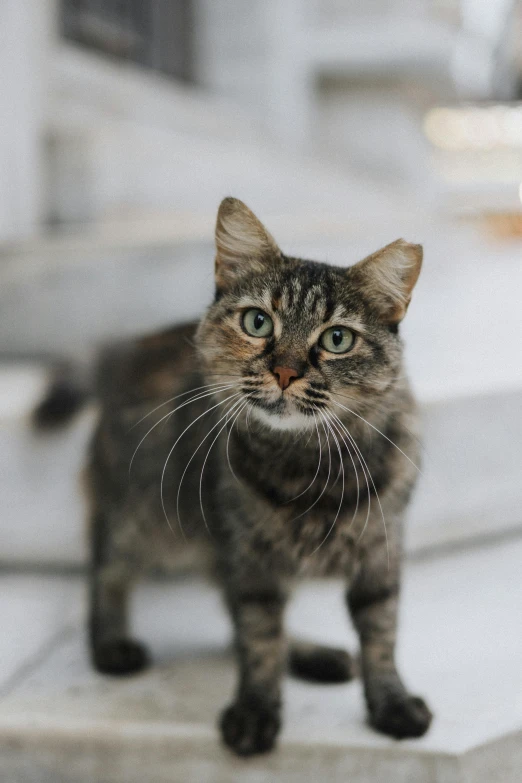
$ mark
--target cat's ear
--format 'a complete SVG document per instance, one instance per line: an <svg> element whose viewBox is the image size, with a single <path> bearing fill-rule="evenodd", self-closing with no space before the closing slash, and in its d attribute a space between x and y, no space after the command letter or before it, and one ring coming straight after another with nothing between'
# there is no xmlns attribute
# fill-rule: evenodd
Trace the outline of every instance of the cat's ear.
<svg viewBox="0 0 522 783"><path fill-rule="evenodd" d="M420 273L423 255L422 245L408 243L404 239L399 239L377 251L350 268L349 272L354 275L365 291L373 307L377 309L384 321L391 325L398 324L403 318L410 302L413 289Z"/></svg>
<svg viewBox="0 0 522 783"><path fill-rule="evenodd" d="M225 288L243 275L253 272L262 272L268 262L281 258L281 252L271 235L248 207L238 199L228 197L221 202L218 212L215 231L216 253L215 269L217 288Z"/></svg>

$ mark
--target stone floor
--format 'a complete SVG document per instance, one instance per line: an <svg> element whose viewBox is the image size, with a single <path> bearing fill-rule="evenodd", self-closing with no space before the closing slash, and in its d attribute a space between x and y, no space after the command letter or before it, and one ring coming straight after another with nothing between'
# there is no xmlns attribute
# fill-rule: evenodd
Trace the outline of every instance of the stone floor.
<svg viewBox="0 0 522 783"><path fill-rule="evenodd" d="M0 577L0 615L3 619L0 646L0 765L2 783L151 783L248 781L332 781L406 783L519 783L522 769L522 585L521 581L522 539L518 538L444 557L410 562L406 568L399 661L409 685L429 699L437 718L424 739L399 743L377 735L365 725L360 682L339 686L314 686L288 679L286 683L285 726L278 749L271 756L243 761L234 758L219 744L215 719L233 690L234 672L229 650L230 626L215 590L201 583L144 585L136 594L135 622L138 635L151 643L156 665L148 674L127 680L109 680L92 672L87 662L83 632L84 588L82 577L6 573ZM315 583L302 587L290 608L288 620L292 633L336 643L355 645L343 608L340 584Z"/></svg>

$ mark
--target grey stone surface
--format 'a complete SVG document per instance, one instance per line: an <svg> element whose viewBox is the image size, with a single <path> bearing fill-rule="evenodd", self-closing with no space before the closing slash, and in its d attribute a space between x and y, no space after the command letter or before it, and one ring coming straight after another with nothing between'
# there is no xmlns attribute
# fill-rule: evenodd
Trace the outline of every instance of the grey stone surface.
<svg viewBox="0 0 522 783"><path fill-rule="evenodd" d="M399 659L410 687L428 697L437 717L426 738L398 743L373 733L365 724L360 682L339 686L314 686L288 679L285 685L285 726L278 750L269 757L244 761L233 758L219 744L215 724L219 711L231 694L235 675L228 647L230 628L218 596L209 586L193 583L144 585L135 599L135 631L151 642L156 664L148 674L128 680L108 680L92 672L88 667L81 623L63 622L63 633L46 657L21 676L17 685L0 700L0 765L9 783L128 783L187 781L314 781L318 780L395 783L518 783L522 748L522 706L518 687L522 679L522 655L520 570L522 539L503 544L408 565L405 581ZM290 632L335 643L355 643L342 606L341 585L325 582L303 586L288 613ZM82 613L78 579L56 579L72 597L70 609L78 618ZM20 601L20 623L28 615ZM27 577L18 577L21 586Z"/></svg>
<svg viewBox="0 0 522 783"><path fill-rule="evenodd" d="M13 574L0 574L0 607L1 629L0 656L0 696L4 696L17 686L32 669L43 661L73 621L77 624L80 599L81 583L71 582L49 576L34 575L21 578Z"/></svg>
<svg viewBox="0 0 522 783"><path fill-rule="evenodd" d="M520 479L520 444L522 440L522 390L461 397L425 404L422 408L424 437L421 466L422 472L408 515L406 541L408 550L413 552L503 535L517 529L522 530L522 483Z"/></svg>

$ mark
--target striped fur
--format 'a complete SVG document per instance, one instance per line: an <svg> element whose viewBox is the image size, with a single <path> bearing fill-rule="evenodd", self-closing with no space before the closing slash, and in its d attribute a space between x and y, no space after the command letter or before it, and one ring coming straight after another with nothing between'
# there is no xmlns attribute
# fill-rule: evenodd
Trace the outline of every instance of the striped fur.
<svg viewBox="0 0 522 783"><path fill-rule="evenodd" d="M145 649L130 638L126 607L131 584L149 569L203 566L219 581L235 627L239 677L237 694L220 721L224 741L239 754L262 752L273 746L280 725L281 679L289 657L284 631L284 608L293 585L300 577L340 575L346 581L348 607L361 639L361 663L370 720L376 728L397 737L418 736L428 729L431 714L422 700L407 693L394 664L404 511L415 483L419 455L416 410L404 372L398 322L404 314L422 262L420 247L400 241L350 268L341 268L285 256L258 220L241 202L227 198L219 210L216 233L216 299L198 324L173 329L122 347L104 363L100 378L101 415L89 458L92 554L90 641L93 661L101 671L124 674L141 669L148 661ZM307 646L295 647L290 658L294 671L326 681L351 676L351 663L344 653ZM357 336L348 354L327 353L319 344L323 331L332 326L348 326ZM263 339L248 335L242 327L242 314L250 307L261 308L274 322L273 334ZM299 376L282 392L273 371L276 366L293 367Z"/></svg>

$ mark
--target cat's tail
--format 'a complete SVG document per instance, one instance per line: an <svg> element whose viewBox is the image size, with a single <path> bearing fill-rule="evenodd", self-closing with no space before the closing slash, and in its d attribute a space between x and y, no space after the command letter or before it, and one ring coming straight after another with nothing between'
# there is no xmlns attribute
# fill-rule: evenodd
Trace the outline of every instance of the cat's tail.
<svg viewBox="0 0 522 783"><path fill-rule="evenodd" d="M73 418L87 403L92 396L92 388L85 370L69 363L54 368L51 379L43 398L34 410L32 416L32 423L35 429L45 431L58 429L67 426Z"/></svg>
<svg viewBox="0 0 522 783"><path fill-rule="evenodd" d="M289 660L289 671L296 677L310 681L325 683L338 683L350 681L358 675L358 662L344 649L325 646L317 644L299 641L292 639L290 643Z"/></svg>

